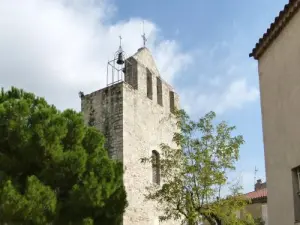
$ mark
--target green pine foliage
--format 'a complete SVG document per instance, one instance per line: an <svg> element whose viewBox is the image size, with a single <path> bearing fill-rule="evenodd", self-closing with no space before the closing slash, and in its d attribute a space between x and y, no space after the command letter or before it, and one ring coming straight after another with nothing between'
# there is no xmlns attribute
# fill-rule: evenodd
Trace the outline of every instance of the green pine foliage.
<svg viewBox="0 0 300 225"><path fill-rule="evenodd" d="M109 158L108 153L104 146L104 137L94 128L85 126L81 114L71 110L59 111L53 105L49 105L43 98L36 97L35 95L16 88L7 91L1 90L0 97L0 223L14 224L43 225L47 224L60 225L94 225L98 224L105 225L115 225L120 224L122 216L127 204L125 191L122 180L123 169L122 164Z"/></svg>

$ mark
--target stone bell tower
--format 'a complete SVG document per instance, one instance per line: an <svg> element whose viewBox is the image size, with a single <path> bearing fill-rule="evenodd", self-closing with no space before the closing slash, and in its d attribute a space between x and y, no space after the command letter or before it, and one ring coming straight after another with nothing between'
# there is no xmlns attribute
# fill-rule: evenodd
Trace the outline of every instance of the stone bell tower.
<svg viewBox="0 0 300 225"><path fill-rule="evenodd" d="M172 141L173 133L176 128L174 116L173 115L174 109L179 107L179 98L170 85L163 81L160 76L150 51L144 47L139 49L133 56L126 58L121 46L113 61L108 62L107 87L86 95L82 95L82 101L81 105L84 116L85 122L98 128L106 137L106 145L111 157L123 162L124 170L124 184L126 189L129 206L127 208L123 218L123 225L155 225L164 224L169 225L178 223L168 222L162 223L158 221L159 212L155 208L155 203L144 200L147 186L154 182L161 185L159 172L159 168L155 168L148 164L142 164L140 160L142 157L156 156L159 161L160 145L162 143L173 145Z"/></svg>

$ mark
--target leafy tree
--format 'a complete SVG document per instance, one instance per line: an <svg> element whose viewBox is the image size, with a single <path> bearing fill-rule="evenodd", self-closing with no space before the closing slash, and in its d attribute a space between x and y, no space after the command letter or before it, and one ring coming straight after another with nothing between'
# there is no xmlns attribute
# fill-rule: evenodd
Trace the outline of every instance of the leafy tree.
<svg viewBox="0 0 300 225"><path fill-rule="evenodd" d="M264 220L260 217L258 218L257 218L253 221L255 221L255 225L265 225L265 224Z"/></svg>
<svg viewBox="0 0 300 225"><path fill-rule="evenodd" d="M194 225L201 221L205 221L210 224L226 225L255 224L250 215L243 220L237 218L236 212L243 208L248 202L240 193L240 186L235 184L231 186L231 194L226 197L222 196L222 191L228 184L227 172L235 169L234 163L239 159L239 148L244 142L243 137L239 135L235 136L232 134L236 127L228 126L226 122L222 122L218 124L214 124L215 112L210 112L196 122L192 121L182 109L176 113L178 129L174 134L173 140L176 146L161 144L161 157L160 161L161 175L163 182L162 186L154 185L148 188L148 193L146 199L157 202L163 214L160 218L162 221L171 219L178 220L183 220L185 224ZM142 163L153 163L153 158L143 158Z"/></svg>
<svg viewBox="0 0 300 225"><path fill-rule="evenodd" d="M126 195L122 180L123 169L121 163L110 159L107 152L103 147L104 137L94 128L85 126L81 114L72 110L58 111L54 106L50 105L42 98L37 97L33 94L16 88L7 91L1 90L0 97L0 223L40 225L48 224L89 225L95 224L108 225L115 225L120 223L126 204Z"/></svg>

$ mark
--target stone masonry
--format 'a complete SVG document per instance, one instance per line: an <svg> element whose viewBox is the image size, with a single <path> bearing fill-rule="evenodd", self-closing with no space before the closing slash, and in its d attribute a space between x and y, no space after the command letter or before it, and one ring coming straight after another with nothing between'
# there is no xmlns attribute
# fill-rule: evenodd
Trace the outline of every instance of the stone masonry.
<svg viewBox="0 0 300 225"><path fill-rule="evenodd" d="M171 86L161 79L158 71L150 52L147 48L140 48L138 52L127 60L132 64L132 67L125 72L125 82L121 82L84 96L82 99L82 111L84 115L85 122L93 125L101 131L107 138L106 144L112 158L117 159L122 161L124 166L124 183L127 193L127 197L129 204L123 219L123 225L168 225L179 224L179 222L170 221L162 223L158 221L159 212L156 210L154 202L145 201L144 196L147 186L151 185L152 179L152 168L150 164L142 164L140 158L151 156L153 150L160 152L159 144L164 143L173 145L172 140L173 134L176 128L175 121L172 111L176 108L179 108L179 99L177 94L173 90Z"/></svg>

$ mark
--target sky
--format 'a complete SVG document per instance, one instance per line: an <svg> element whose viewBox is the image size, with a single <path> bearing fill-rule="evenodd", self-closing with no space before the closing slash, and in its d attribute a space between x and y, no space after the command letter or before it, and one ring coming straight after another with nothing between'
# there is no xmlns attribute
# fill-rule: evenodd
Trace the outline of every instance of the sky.
<svg viewBox="0 0 300 225"><path fill-rule="evenodd" d="M180 97L182 107L195 119L212 110L216 112L218 121L224 120L237 127L236 134L244 135L245 143L241 149L241 156L235 173L229 174L230 178L239 178L246 192L252 191L254 186L254 169L259 168L256 177L265 180L265 172L263 146L257 62L248 56L257 41L261 37L275 17L289 0L222 0L117 0L0 0L0 86L6 88L15 86L45 97L48 102L55 105L60 109L72 108L79 111L80 107L79 91L89 93L104 87L106 83L106 69L107 61L112 58L119 45L118 35L122 35L122 45L127 55L133 55L142 44L142 21L144 21L148 47L154 56L162 77L173 86Z"/></svg>

